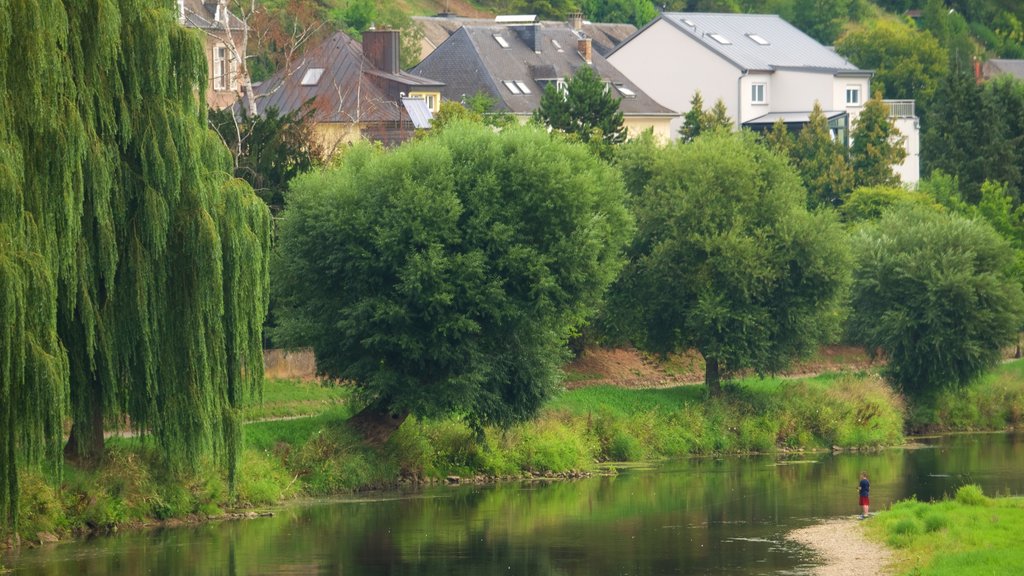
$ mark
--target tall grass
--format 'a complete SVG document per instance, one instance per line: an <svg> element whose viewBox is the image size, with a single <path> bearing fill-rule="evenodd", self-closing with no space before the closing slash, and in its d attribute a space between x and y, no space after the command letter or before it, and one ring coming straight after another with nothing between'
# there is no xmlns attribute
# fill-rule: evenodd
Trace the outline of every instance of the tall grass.
<svg viewBox="0 0 1024 576"><path fill-rule="evenodd" d="M868 525L868 532L871 537L896 549L898 572L924 576L962 576L1024 573L1024 549L1020 545L1020 535L1024 529L1024 498L987 498L976 485L967 485L960 488L954 498L931 504L911 500L897 503L889 510L878 514Z"/></svg>

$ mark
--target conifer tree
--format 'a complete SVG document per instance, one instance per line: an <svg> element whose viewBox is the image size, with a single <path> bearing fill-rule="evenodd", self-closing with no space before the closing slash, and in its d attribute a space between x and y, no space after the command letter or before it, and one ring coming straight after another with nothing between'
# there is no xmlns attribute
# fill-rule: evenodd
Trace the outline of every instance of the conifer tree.
<svg viewBox="0 0 1024 576"><path fill-rule="evenodd" d="M891 186L898 185L900 180L893 170L894 166L901 164L906 157L906 151L903 145L903 138L898 130L888 119L888 110L879 93L866 103L853 128L851 136L853 141L850 148L850 160L853 167L856 186Z"/></svg>
<svg viewBox="0 0 1024 576"><path fill-rule="evenodd" d="M728 115L728 111L723 100L719 98L711 109L705 113L702 119L702 131L707 132L721 130L731 131L733 125L733 119Z"/></svg>
<svg viewBox="0 0 1024 576"><path fill-rule="evenodd" d="M847 157L844 144L834 140L819 102L815 103L807 124L801 130L791 150L791 156L801 175L808 193L808 206L813 207L822 205L835 206L840 205L853 188L853 173Z"/></svg>
<svg viewBox="0 0 1024 576"><path fill-rule="evenodd" d="M19 468L44 463L59 475L65 418L74 423L66 452L91 463L102 458L104 424L129 418L134 429L154 435L170 466L185 466L212 452L233 471L240 440L238 410L259 388L262 376L260 331L267 304L269 212L246 184L230 178L231 160L226 149L206 126L204 94L207 69L200 36L178 25L172 2L129 0L0 2L0 168L0 431L0 526L16 528Z"/></svg>
<svg viewBox="0 0 1024 576"><path fill-rule="evenodd" d="M702 130L702 124L705 113L703 109L703 101L701 93L698 89L694 94L690 102L691 106L690 110L685 114L683 123L679 130L679 135L684 142L689 142L699 136Z"/></svg>
<svg viewBox="0 0 1024 576"><path fill-rule="evenodd" d="M592 138L596 137L606 144L617 144L625 141L627 133L623 123L623 115L619 108L619 99L610 94L605 83L597 73L590 66L582 66L567 83L564 93L559 91L554 83L549 83L545 88L540 105L533 115L536 120L555 129L576 135L584 142L590 142Z"/></svg>

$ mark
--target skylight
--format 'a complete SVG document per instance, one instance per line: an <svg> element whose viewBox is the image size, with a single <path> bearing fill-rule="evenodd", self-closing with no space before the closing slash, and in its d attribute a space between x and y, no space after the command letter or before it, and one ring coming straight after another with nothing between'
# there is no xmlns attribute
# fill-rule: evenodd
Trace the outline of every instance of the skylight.
<svg viewBox="0 0 1024 576"><path fill-rule="evenodd" d="M493 36L496 42L503 48L508 48L511 46L510 45L506 39L505 39L501 36L497 34Z"/></svg>
<svg viewBox="0 0 1024 576"><path fill-rule="evenodd" d="M696 27L694 22L691 20L687 19L683 19L684 24L692 28L694 28Z"/></svg>
<svg viewBox="0 0 1024 576"><path fill-rule="evenodd" d="M522 92L515 81L503 81L503 83L512 94L522 94Z"/></svg>
<svg viewBox="0 0 1024 576"><path fill-rule="evenodd" d="M557 51L561 52L564 50L563 49L561 45L557 40L553 39L551 39L552 44L553 44Z"/></svg>
<svg viewBox="0 0 1024 576"><path fill-rule="evenodd" d="M616 84L617 89L624 97L629 98L636 98L636 93L630 89L620 84Z"/></svg>
<svg viewBox="0 0 1024 576"><path fill-rule="evenodd" d="M725 45L730 45L733 43L729 39L722 35L717 33L709 33L707 35L720 44Z"/></svg>
<svg viewBox="0 0 1024 576"><path fill-rule="evenodd" d="M516 80L518 81L515 81L516 86L518 87L523 94L531 94L531 90L529 88L524 82L520 81Z"/></svg>
<svg viewBox="0 0 1024 576"><path fill-rule="evenodd" d="M324 71L324 68L308 68L306 71L301 81L301 86L312 86L317 85Z"/></svg>
<svg viewBox="0 0 1024 576"><path fill-rule="evenodd" d="M765 46L770 45L770 42L761 36L757 34L753 33L748 33L747 35L751 40L760 45Z"/></svg>

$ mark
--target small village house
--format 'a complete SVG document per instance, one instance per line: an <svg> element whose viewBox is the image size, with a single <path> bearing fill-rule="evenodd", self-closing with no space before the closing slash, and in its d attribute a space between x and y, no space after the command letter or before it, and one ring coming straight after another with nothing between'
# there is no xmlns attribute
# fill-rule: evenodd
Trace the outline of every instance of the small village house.
<svg viewBox="0 0 1024 576"><path fill-rule="evenodd" d="M738 129L745 127L757 131L769 129L780 118L792 131L798 131L807 121L816 101L821 104L835 137L849 143L850 131L871 94L871 72L859 69L830 48L822 45L778 16L753 14L664 13L610 52L608 60L640 88L678 114L685 114L690 108L693 95L699 90L707 108L721 99ZM905 184L914 185L919 179L919 127L912 101L888 101L890 117L903 136L907 159L893 169ZM670 129L671 137L677 137L682 120L677 116Z"/></svg>

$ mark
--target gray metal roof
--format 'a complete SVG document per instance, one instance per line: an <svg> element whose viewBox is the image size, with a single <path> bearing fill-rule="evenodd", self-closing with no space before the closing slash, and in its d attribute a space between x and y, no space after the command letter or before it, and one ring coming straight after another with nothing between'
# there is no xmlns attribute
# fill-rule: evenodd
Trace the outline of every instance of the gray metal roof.
<svg viewBox="0 0 1024 576"><path fill-rule="evenodd" d="M993 77L1002 74L1009 74L1017 78L1024 79L1024 60L996 59L990 59L984 63L985 77Z"/></svg>
<svg viewBox="0 0 1024 576"><path fill-rule="evenodd" d="M416 128L427 129L431 127L431 121L433 117L431 112L423 98L402 98L402 103L408 114L413 124Z"/></svg>
<svg viewBox="0 0 1024 576"><path fill-rule="evenodd" d="M586 64L578 51L579 36L564 23L554 25L522 26L491 25L487 26L462 26L409 73L439 79L446 85L440 90L445 99L459 101L480 91L498 100L497 109L523 115L532 113L539 105L546 81L557 79L569 79L579 67ZM627 97L621 92L620 110L627 116L676 116L675 112L659 104L634 84L597 52L592 51L591 67L604 79L633 93L634 97ZM522 83L530 93L514 93L505 85L505 81ZM504 47L495 39L501 37L508 47Z"/></svg>
<svg viewBox="0 0 1024 576"><path fill-rule="evenodd" d="M781 119L785 123L809 123L811 111L795 111L793 112L784 112L770 113L744 122L744 125L760 125L765 124L770 125ZM840 117L848 113L844 111L823 111L824 116L829 120Z"/></svg>
<svg viewBox="0 0 1024 576"><path fill-rule="evenodd" d="M858 68L831 49L824 46L792 25L776 15L749 14L681 13L663 13L660 17L735 65L742 70L755 71L773 71L777 69L811 69L817 71L846 72L861 72ZM766 44L757 42L752 36L760 37ZM716 38L725 39L728 43L719 42Z"/></svg>

